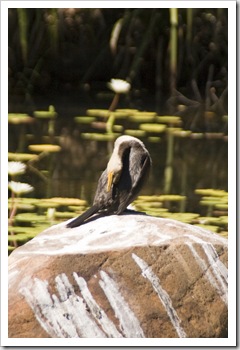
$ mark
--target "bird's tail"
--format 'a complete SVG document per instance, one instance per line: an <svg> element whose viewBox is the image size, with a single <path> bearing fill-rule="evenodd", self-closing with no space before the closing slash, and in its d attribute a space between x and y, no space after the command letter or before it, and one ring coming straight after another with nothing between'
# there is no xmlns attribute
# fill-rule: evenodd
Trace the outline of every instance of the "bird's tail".
<svg viewBox="0 0 240 350"><path fill-rule="evenodd" d="M70 222L65 226L68 228L73 228L79 226L87 219L94 214L98 212L99 208L97 205L94 205L82 214Z"/></svg>

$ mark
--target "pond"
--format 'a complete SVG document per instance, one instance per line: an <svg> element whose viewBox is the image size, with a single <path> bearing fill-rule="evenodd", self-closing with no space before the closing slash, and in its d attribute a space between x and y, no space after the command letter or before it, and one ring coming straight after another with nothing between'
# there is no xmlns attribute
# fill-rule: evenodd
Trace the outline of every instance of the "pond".
<svg viewBox="0 0 240 350"><path fill-rule="evenodd" d="M9 160L14 160L15 155L21 153L30 155L35 154L35 158L27 161L27 171L21 175L19 181L28 183L34 187L34 191L25 197L35 197L27 204L35 208L39 217L44 223L45 227L61 220L76 216L83 211L92 203L99 178L106 166L113 149L114 139L122 133L137 133L149 151L152 158L152 169L148 180L134 204L136 209L155 216L170 217L194 224L210 224L213 231L219 232L219 226L215 225L217 219L224 236L227 230L227 216L228 148L227 137L222 134L194 133L169 126L157 132L147 124L149 130L142 132L139 126L134 128L124 120L117 123L124 129L120 132L113 134L106 134L101 125L96 125L85 117L84 122L79 124L76 119L58 119L53 126L50 120L39 121L25 125L23 129L18 123L9 123ZM46 221L42 215L46 215L47 211L51 206L56 208L56 221ZM64 202L64 198L74 198L84 200L85 206L76 206L70 202L68 207ZM14 225L26 225L26 217L22 216L20 205ZM55 199L50 203L40 202L52 197L61 197L61 204L57 204ZM34 226L36 217L30 216L30 226ZM43 228L39 226L36 232L40 232ZM107 135L107 142L103 139ZM21 203L24 207L27 203ZM138 118L142 119L142 114Z"/></svg>
<svg viewBox="0 0 240 350"><path fill-rule="evenodd" d="M40 177L30 171L24 176L24 180L34 186L35 190L34 195L38 198L44 198L52 196L73 197L85 199L90 205L92 202L98 179L105 168L112 151L114 142L112 141L100 141L83 139L81 135L81 129L73 122L64 123L64 121L60 121L57 128L59 134L56 138L56 142L62 147L60 152L52 155L51 174L48 183L44 182ZM200 138L178 137L174 138L172 166L172 179L168 193L187 196L186 206L185 210L189 212L198 212L203 214L204 209L199 206L199 197L195 193L195 189L202 188L206 188L221 189L227 191L228 161L227 155L228 149L228 144L223 137L219 138L209 137L205 136ZM154 142L150 142L148 137L140 137L151 154L153 163L150 176L141 193L147 195L158 195L166 193L166 186L167 146L167 135L163 133L157 142L153 137ZM24 151L29 152L27 145L42 142L49 137L38 133L37 137L26 141ZM49 171L50 163L48 157L36 163L36 167L42 171ZM13 130L9 130L9 151L14 152L16 148L17 135L11 137ZM89 130L86 127L84 131Z"/></svg>

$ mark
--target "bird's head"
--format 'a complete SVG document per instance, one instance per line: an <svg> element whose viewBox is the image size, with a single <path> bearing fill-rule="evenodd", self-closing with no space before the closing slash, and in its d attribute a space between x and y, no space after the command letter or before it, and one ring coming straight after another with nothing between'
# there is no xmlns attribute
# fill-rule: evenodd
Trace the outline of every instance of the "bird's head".
<svg viewBox="0 0 240 350"><path fill-rule="evenodd" d="M107 168L107 180L108 178L107 185L107 192L111 191L112 185L117 183L120 177L122 170L122 163L121 159L114 151L108 163Z"/></svg>

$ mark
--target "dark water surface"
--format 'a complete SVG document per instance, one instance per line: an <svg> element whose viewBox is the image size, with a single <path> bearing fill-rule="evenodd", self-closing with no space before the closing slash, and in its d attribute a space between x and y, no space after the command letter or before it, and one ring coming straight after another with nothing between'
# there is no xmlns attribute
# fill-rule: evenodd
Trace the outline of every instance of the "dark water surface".
<svg viewBox="0 0 240 350"><path fill-rule="evenodd" d="M38 198L55 196L60 197L73 197L86 199L90 205L93 199L98 179L105 168L113 148L113 142L86 140L82 139L79 130L74 126L69 125L61 127L57 141L62 146L62 151L53 155L51 166L49 157L42 159L39 163L35 165L38 169L45 170L51 168L48 184L35 174L29 171L24 176L24 181L34 186L35 190L33 195ZM187 196L186 207L186 211L191 212L195 212L205 215L205 208L199 207L199 196L194 194L194 190L200 188L210 188L227 190L227 185L228 165L227 161L228 143L223 139L209 139L205 136L201 139L179 138L174 138L174 156L172 165L173 173L170 194L179 194ZM161 141L157 143L149 142L147 138L142 139L150 153L153 161L152 170L148 181L140 194L151 195L158 195L164 193L166 159L167 149L166 134L161 134ZM9 151L14 152L14 138L9 137ZM26 147L26 152L28 143L39 143L35 139L27 142Z"/></svg>

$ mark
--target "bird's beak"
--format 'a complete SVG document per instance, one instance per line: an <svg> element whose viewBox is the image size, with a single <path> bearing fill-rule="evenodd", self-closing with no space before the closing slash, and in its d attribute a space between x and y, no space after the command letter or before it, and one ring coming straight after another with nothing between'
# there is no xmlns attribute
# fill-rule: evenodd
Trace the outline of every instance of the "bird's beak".
<svg viewBox="0 0 240 350"><path fill-rule="evenodd" d="M108 175L107 191L108 193L111 189L111 188L113 181L113 172L109 172Z"/></svg>

